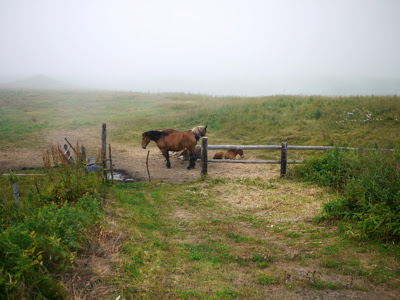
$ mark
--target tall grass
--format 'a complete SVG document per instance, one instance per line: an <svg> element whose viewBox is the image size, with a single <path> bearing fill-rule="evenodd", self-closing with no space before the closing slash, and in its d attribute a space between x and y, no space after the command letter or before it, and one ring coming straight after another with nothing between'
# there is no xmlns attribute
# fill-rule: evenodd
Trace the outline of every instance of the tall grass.
<svg viewBox="0 0 400 300"><path fill-rule="evenodd" d="M298 176L310 181L314 181L323 186L330 186L339 192L335 200L324 204L322 217L351 220L356 222L362 231L364 237L384 241L395 240L400 242L400 151L398 147L394 153L383 151L351 151L342 151L337 148L320 157L311 159L305 165L297 167L294 172Z"/></svg>
<svg viewBox="0 0 400 300"><path fill-rule="evenodd" d="M346 144L354 146L377 143L381 147L394 147L400 122L400 102L398 96L371 97L363 96L341 97L305 96L274 96L253 98L237 97L218 97L184 94L149 94L125 92L102 92L0 91L0 137L3 147L13 145L24 147L32 138L31 145L37 143L38 136L54 129L98 128L105 121L108 125L110 137L116 142L130 143L134 140L139 140L143 131L167 128L188 129L198 125L208 125L210 141L214 143L270 144L285 141L294 145L333 145Z"/></svg>

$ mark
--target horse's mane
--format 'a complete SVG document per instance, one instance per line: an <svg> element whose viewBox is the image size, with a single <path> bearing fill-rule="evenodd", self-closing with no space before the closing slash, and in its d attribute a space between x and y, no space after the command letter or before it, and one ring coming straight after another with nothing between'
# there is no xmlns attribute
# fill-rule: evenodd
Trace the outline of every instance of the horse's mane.
<svg viewBox="0 0 400 300"><path fill-rule="evenodd" d="M200 125L202 126L197 126L191 129L191 130L194 134L198 134L201 137L206 135L207 127L208 126L204 126Z"/></svg>
<svg viewBox="0 0 400 300"><path fill-rule="evenodd" d="M170 133L166 132L158 131L151 130L153 131L148 131L143 133L143 137L145 135L149 137L152 140L156 142L162 137L167 135Z"/></svg>
<svg viewBox="0 0 400 300"><path fill-rule="evenodd" d="M196 141L200 141L199 140L201 137L202 136L194 132L192 132L194 135L196 139Z"/></svg>

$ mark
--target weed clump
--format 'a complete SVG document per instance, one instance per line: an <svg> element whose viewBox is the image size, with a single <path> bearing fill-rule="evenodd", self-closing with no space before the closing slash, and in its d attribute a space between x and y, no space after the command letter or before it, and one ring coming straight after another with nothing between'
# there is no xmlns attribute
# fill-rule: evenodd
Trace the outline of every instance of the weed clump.
<svg viewBox="0 0 400 300"><path fill-rule="evenodd" d="M336 199L324 204L323 211L320 218L330 218L354 221L361 228L363 237L383 241L400 240L400 150L396 148L395 152L379 151L344 151L337 148L329 151L320 157L310 159L303 165L296 168L294 173L296 177L315 182L320 185L330 187L337 191Z"/></svg>
<svg viewBox="0 0 400 300"><path fill-rule="evenodd" d="M15 205L12 200L1 199L0 204L0 295L6 298L19 299L28 298L61 299L66 297L62 284L55 275L67 270L75 258L76 252L83 244L89 231L94 229L102 217L100 189L102 179L96 173L86 173L83 165L70 165L62 161L59 155L55 161L57 168L50 168L50 157L49 152L44 157L45 164L48 174L46 181L41 186L43 191L36 193L30 191L20 199L20 205ZM8 182L1 182L1 184L8 185L16 180L10 180L10 174Z"/></svg>

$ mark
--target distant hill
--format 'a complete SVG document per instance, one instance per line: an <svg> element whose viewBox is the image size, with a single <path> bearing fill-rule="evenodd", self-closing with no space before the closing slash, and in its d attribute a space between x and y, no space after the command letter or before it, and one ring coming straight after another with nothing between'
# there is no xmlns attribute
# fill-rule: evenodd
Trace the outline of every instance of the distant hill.
<svg viewBox="0 0 400 300"><path fill-rule="evenodd" d="M29 77L24 79L2 84L0 84L0 88L7 89L48 89L52 90L57 89L71 89L75 87L73 86L43 75L34 75L36 76Z"/></svg>

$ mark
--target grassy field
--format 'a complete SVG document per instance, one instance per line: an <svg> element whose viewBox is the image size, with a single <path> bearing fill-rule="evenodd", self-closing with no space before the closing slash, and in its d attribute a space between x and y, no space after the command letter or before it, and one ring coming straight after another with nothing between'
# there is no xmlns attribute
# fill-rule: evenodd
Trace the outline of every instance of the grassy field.
<svg viewBox="0 0 400 300"><path fill-rule="evenodd" d="M171 127L179 129L188 129L201 124L208 125L210 143L263 144L280 144L283 140L293 145L342 145L357 146L377 144L381 147L394 147L398 140L397 136L400 125L400 98L396 96L388 97L342 97L334 98L318 96L277 96L253 98L229 97L215 97L185 94L143 94L124 92L22 91L11 91L1 90L0 95L0 132L1 148L6 148L11 146L22 147L33 145L38 136L50 130L65 128L69 129L99 127L104 121L109 125L110 134L115 142L126 143L134 139L138 139L143 131Z"/></svg>
<svg viewBox="0 0 400 300"><path fill-rule="evenodd" d="M322 206L336 197L335 191L289 179L282 179L277 176L270 178L206 178L182 183L160 182L139 182L132 184L120 184L105 188L105 217L99 230L87 236L89 246L79 250L70 270L62 276L56 274L54 278L63 278L70 299L108 299L120 296L126 299L233 299L310 299L321 298L396 299L400 291L400 251L397 243L380 243L363 240L351 222L326 220L321 223L313 222L322 211ZM27 149L43 146L38 144L52 130L100 130L101 123L106 122L112 144L127 145L139 141L142 131L165 128L188 129L201 124L209 126L209 144L279 144L285 140L290 145L333 145L395 147L398 143L398 134L400 127L400 97L363 97L277 96L253 98L229 97L215 97L185 94L143 94L126 92L80 91L4 91L0 92L0 150ZM21 198L31 198L37 182L40 189L45 189L46 180L32 177L21 182ZM4 207L11 207L13 199L9 176L1 181L0 201ZM258 151L257 158L276 158L271 152ZM291 154L290 159L313 154Z"/></svg>
<svg viewBox="0 0 400 300"><path fill-rule="evenodd" d="M128 234L121 245L120 261L115 273L105 279L125 298L156 299L292 299L296 298L311 299L326 297L372 299L394 299L400 288L400 249L395 245L382 245L358 240L350 226L327 223L319 224L312 222L314 216L320 213L322 204L334 196L324 190L305 184L290 182L281 179L253 180L207 179L184 184L154 183L143 183L119 185L113 187L110 197L110 212L112 223L118 225L112 229ZM100 287L104 281L103 276L94 280ZM96 285L91 292L96 296Z"/></svg>

